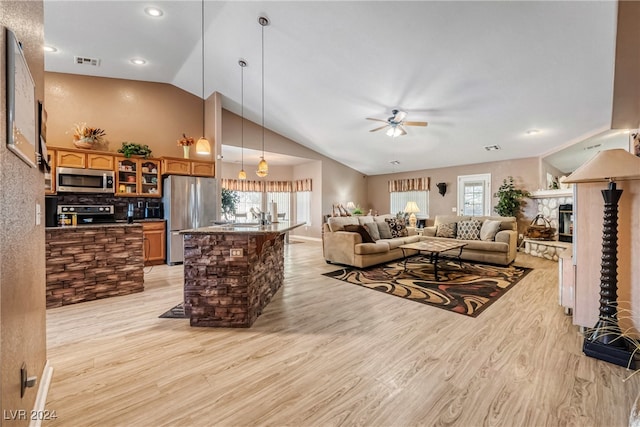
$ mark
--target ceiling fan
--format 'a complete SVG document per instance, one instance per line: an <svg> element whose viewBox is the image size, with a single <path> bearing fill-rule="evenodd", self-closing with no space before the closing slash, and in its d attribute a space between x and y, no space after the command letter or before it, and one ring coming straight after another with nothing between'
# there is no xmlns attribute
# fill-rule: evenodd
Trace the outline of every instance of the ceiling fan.
<svg viewBox="0 0 640 427"><path fill-rule="evenodd" d="M407 117L407 112L395 109L391 111L393 115L385 120L374 118L366 118L368 120L384 122L387 123L383 126L370 130L370 132L373 132L388 128L386 135L394 137L408 134L407 133L403 126L427 126L428 122L407 121L403 120Z"/></svg>

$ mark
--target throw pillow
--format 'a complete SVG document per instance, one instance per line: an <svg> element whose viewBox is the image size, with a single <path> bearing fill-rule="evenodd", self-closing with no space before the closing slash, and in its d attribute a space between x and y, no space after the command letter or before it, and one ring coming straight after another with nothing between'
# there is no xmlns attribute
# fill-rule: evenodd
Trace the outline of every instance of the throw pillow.
<svg viewBox="0 0 640 427"><path fill-rule="evenodd" d="M380 240L381 236L377 224L373 222L369 222L371 223L365 223L364 226L365 228L368 232L371 238L375 241Z"/></svg>
<svg viewBox="0 0 640 427"><path fill-rule="evenodd" d="M436 237L453 238L457 237L456 236L457 223L453 222L455 223L444 224L440 224L437 226L436 233Z"/></svg>
<svg viewBox="0 0 640 427"><path fill-rule="evenodd" d="M388 218L384 220L389 226L392 238L400 237L404 237L408 236L408 231L406 227L405 220L400 218Z"/></svg>
<svg viewBox="0 0 640 427"><path fill-rule="evenodd" d="M459 221L458 226L456 238L463 240L480 240L480 236L481 222L476 219L472 219L467 221Z"/></svg>
<svg viewBox="0 0 640 427"><path fill-rule="evenodd" d="M380 238L383 239L391 239L392 237L391 231L388 223L386 221L384 222L378 222L377 225L379 230Z"/></svg>
<svg viewBox="0 0 640 427"><path fill-rule="evenodd" d="M480 240L487 241L493 241L495 238L495 236L500 229L501 222L493 220L485 220L482 224L480 231Z"/></svg>
<svg viewBox="0 0 640 427"><path fill-rule="evenodd" d="M355 232L361 235L363 244L364 243L375 243L375 242L367 230L366 228L361 225L353 225L349 224L344 226L344 230L350 232Z"/></svg>

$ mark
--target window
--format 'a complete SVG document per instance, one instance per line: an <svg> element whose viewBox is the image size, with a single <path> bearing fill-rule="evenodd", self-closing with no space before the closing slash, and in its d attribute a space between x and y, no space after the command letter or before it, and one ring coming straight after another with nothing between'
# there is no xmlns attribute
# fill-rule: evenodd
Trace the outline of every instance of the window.
<svg viewBox="0 0 640 427"><path fill-rule="evenodd" d="M296 222L305 222L307 226L311 226L311 191L303 191L301 192L296 192Z"/></svg>
<svg viewBox="0 0 640 427"><path fill-rule="evenodd" d="M291 193L287 192L266 192L266 200L267 204L266 211L269 212L271 202L275 202L277 205L277 212L280 218L287 221L291 219L291 214L290 212L291 208L290 204L291 198ZM275 221L278 219L274 218L271 220Z"/></svg>
<svg viewBox="0 0 640 427"><path fill-rule="evenodd" d="M490 193L491 183L491 174L480 174L476 175L458 176L458 211L459 215L472 216L481 216L490 215L490 205L491 197Z"/></svg>
<svg viewBox="0 0 640 427"><path fill-rule="evenodd" d="M262 192L248 192L238 191L239 198L239 202L236 207L236 213L247 213L247 221L251 221L258 218L252 218L250 212L251 208L257 209L258 211L262 211Z"/></svg>
<svg viewBox="0 0 640 427"><path fill-rule="evenodd" d="M404 212L404 209L408 201L415 201L420 211L416 216L418 218L429 218L428 207L428 191L405 191L403 192L390 192L390 213L395 214L399 212Z"/></svg>

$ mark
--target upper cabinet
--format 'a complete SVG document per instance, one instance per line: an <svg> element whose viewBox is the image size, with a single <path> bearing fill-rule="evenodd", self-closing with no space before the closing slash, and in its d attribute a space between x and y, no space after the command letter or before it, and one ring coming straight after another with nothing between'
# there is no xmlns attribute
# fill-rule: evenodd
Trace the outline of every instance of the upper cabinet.
<svg viewBox="0 0 640 427"><path fill-rule="evenodd" d="M56 149L56 166L65 167L86 168L104 170L114 170L114 156L110 154L95 152L91 153L78 150Z"/></svg>
<svg viewBox="0 0 640 427"><path fill-rule="evenodd" d="M161 186L160 161L156 159L130 158L120 157L116 157L117 168L116 171L116 196L126 196L161 197Z"/></svg>
<svg viewBox="0 0 640 427"><path fill-rule="evenodd" d="M162 175L189 175L207 177L215 177L215 162L209 161L184 159L180 158L162 157Z"/></svg>

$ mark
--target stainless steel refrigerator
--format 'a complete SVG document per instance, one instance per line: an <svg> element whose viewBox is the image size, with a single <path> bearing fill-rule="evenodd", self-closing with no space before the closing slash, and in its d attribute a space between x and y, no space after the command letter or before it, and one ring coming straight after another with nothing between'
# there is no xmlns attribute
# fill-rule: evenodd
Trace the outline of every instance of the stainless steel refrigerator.
<svg viewBox="0 0 640 427"><path fill-rule="evenodd" d="M186 176L171 175L164 178L163 185L163 195L164 217L167 221L167 239L166 248L167 264L172 265L183 262L183 237L178 231L213 225L219 205L216 179Z"/></svg>

